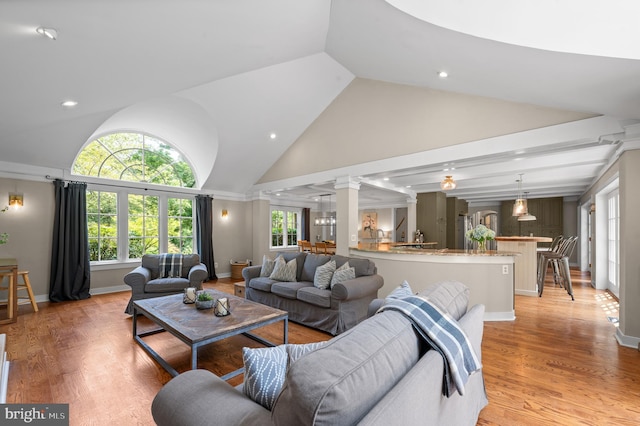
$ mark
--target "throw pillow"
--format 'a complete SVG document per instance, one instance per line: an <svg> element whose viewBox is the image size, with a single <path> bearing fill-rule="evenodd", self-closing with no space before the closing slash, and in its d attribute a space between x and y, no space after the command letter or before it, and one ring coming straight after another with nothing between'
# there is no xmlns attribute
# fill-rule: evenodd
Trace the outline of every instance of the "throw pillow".
<svg viewBox="0 0 640 426"><path fill-rule="evenodd" d="M297 264L295 257L287 263L281 255L276 258L274 269L269 278L274 280L288 282L296 282Z"/></svg>
<svg viewBox="0 0 640 426"><path fill-rule="evenodd" d="M335 270L339 271L346 270L350 268L349 262L348 261L346 262L338 268Z"/></svg>
<svg viewBox="0 0 640 426"><path fill-rule="evenodd" d="M332 289L334 285L348 280L355 279L355 268L351 268L345 269L338 268L334 273L331 280L330 285Z"/></svg>
<svg viewBox="0 0 640 426"><path fill-rule="evenodd" d="M327 263L316 268L314 276L314 286L320 289L329 289L332 277L336 269L336 262L332 260Z"/></svg>
<svg viewBox="0 0 640 426"><path fill-rule="evenodd" d="M243 390L244 394L267 409L271 410L282 388L289 365L304 355L325 345L326 341L306 344L287 344L266 348L243 348L243 360L245 368Z"/></svg>
<svg viewBox="0 0 640 426"><path fill-rule="evenodd" d="M285 345L278 345L280 346L265 348L243 348L243 359L245 369L243 391L245 395L269 410L271 409L281 389L285 378L288 362L288 355L285 349Z"/></svg>
<svg viewBox="0 0 640 426"><path fill-rule="evenodd" d="M263 255L263 259L260 277L269 277L273 271L275 264L275 260L270 259L270 258L265 255Z"/></svg>

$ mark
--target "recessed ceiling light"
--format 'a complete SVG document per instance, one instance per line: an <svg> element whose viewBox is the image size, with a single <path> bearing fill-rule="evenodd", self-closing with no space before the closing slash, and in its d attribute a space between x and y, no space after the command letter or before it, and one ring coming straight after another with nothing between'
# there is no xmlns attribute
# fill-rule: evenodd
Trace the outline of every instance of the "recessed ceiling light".
<svg viewBox="0 0 640 426"><path fill-rule="evenodd" d="M52 40L56 40L58 35L56 30L52 28L38 27L36 30L37 33L47 38Z"/></svg>
<svg viewBox="0 0 640 426"><path fill-rule="evenodd" d="M410 185L408 185L404 188L410 188L413 186Z"/></svg>
<svg viewBox="0 0 640 426"><path fill-rule="evenodd" d="M78 102L73 100L66 100L61 103L62 106L66 108L72 108L78 105Z"/></svg>
<svg viewBox="0 0 640 426"><path fill-rule="evenodd" d="M442 78L446 78L448 77L448 73L445 71L439 71L438 74L439 77Z"/></svg>
<svg viewBox="0 0 640 426"><path fill-rule="evenodd" d="M385 181L389 181L389 178L388 177L384 177L383 180Z"/></svg>
<svg viewBox="0 0 640 426"><path fill-rule="evenodd" d="M272 140L275 140L277 138L277 134L274 132L273 132L269 134L269 138Z"/></svg>

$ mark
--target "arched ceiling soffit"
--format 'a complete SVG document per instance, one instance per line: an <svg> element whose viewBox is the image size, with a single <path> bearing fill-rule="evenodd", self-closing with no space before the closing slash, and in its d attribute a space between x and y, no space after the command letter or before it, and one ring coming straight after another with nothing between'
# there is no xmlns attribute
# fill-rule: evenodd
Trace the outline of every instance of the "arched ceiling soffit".
<svg viewBox="0 0 640 426"><path fill-rule="evenodd" d="M123 131L133 131L150 134L169 143L183 154L188 163L192 166L196 179L196 185L199 189L210 175L218 153L218 132L209 114L198 104L190 100L173 96L158 98L136 104L119 111L104 122L93 134L89 139L87 143L102 135Z"/></svg>

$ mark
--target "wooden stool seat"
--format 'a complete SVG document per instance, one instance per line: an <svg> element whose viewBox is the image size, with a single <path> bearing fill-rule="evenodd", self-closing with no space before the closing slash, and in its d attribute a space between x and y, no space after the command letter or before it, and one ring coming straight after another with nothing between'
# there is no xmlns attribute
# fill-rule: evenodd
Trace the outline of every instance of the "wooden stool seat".
<svg viewBox="0 0 640 426"><path fill-rule="evenodd" d="M38 307L35 298L28 276L29 271L17 271L18 278L18 282L16 285L16 291L24 290L28 291L26 296L15 295L19 299L28 299L30 302L35 312L38 312ZM12 273L0 273L0 290L8 290L12 283L13 277ZM9 281L8 285L4 287L3 281L6 276ZM22 283L20 283L19 277L22 277Z"/></svg>

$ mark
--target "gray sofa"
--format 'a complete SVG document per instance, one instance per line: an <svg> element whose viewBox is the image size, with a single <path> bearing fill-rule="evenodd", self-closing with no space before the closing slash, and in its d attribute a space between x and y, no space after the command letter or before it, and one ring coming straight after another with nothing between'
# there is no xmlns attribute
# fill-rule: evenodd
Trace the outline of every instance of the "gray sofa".
<svg viewBox="0 0 640 426"><path fill-rule="evenodd" d="M397 311L385 311L372 316L355 327L332 339L325 345L290 363L280 392L271 411L247 397L240 386L236 389L207 370L192 370L175 377L160 390L152 404L153 418L159 426L247 425L407 425L475 425L480 412L488 403L481 370L471 375L464 388L464 395L455 392L450 398L443 396L444 360L437 351L429 348L417 334L409 319ZM467 336L477 356L481 360L484 305L475 305L458 319L458 323ZM469 296L454 289L450 295L451 303L444 301L441 306L451 310L451 316L456 317L456 308ZM433 287L438 288L451 287L450 283L442 283Z"/></svg>
<svg viewBox="0 0 640 426"><path fill-rule="evenodd" d="M367 259L351 258L338 255L329 256L302 252L285 252L280 253L287 262L295 258L297 266L296 282L283 282L260 276L261 265L244 268L242 274L246 284L245 297L250 300L287 311L289 315L289 320L336 335L346 331L365 319L370 302L376 298L378 290L383 286L383 279L377 272L374 262ZM331 289L320 289L313 286L316 268L334 260L338 268L348 261L350 267L354 267L356 278L335 284Z"/></svg>
<svg viewBox="0 0 640 426"><path fill-rule="evenodd" d="M132 271L125 275L124 282L131 287L132 294L124 313L131 315L133 314L133 301L179 293L183 292L185 288L190 287L202 289L202 284L208 277L208 272L206 266L200 262L199 254L183 255L182 260L181 277L160 278L160 260L161 254L144 254L141 260L141 265L137 267Z"/></svg>

